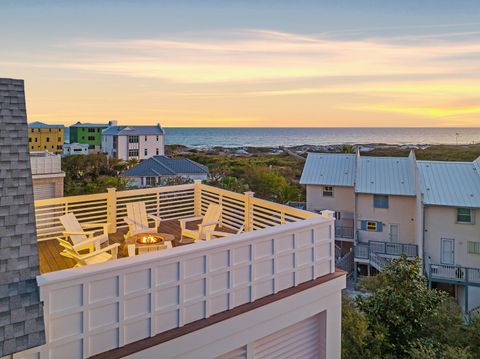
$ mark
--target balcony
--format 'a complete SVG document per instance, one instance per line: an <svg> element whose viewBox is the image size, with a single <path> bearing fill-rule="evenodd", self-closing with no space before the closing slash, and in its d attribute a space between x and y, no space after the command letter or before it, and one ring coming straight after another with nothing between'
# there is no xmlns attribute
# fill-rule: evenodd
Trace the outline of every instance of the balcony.
<svg viewBox="0 0 480 359"><path fill-rule="evenodd" d="M354 230L353 226L346 226L339 225L335 226L335 237L337 238L354 240Z"/></svg>
<svg viewBox="0 0 480 359"><path fill-rule="evenodd" d="M455 265L427 263L427 274L430 281L443 282L449 283L466 285L473 286L480 286L480 268L474 268Z"/></svg>
<svg viewBox="0 0 480 359"><path fill-rule="evenodd" d="M261 299L320 278L335 275L334 256L334 219L313 213L255 198L252 193L238 194L198 183L194 184L117 192L113 188L107 193L35 201L41 267L44 273L38 277L47 333L47 343L28 354L50 357L88 357L143 340ZM179 237L178 219L204 214L210 202L222 205L221 229L235 233L243 224L247 230L243 233L168 249L77 268L64 269L69 263L59 263L60 257L55 246L55 237L63 235L59 217L72 211L81 222L103 224L109 223L110 241L122 242L127 225L123 220L126 214L126 202L146 201L147 212L163 218L160 229Z"/></svg>
<svg viewBox="0 0 480 359"><path fill-rule="evenodd" d="M418 256L418 245L400 243L376 241L370 241L367 243L357 243L354 247L354 260L357 262L370 264L375 268L380 271L384 266L388 264L388 260L392 258L397 258L404 253L408 258L412 258Z"/></svg>

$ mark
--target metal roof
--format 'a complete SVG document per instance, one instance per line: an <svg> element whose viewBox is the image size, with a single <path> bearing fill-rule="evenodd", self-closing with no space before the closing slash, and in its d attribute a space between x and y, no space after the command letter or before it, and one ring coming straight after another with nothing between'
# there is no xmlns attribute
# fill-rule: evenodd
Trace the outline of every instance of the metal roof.
<svg viewBox="0 0 480 359"><path fill-rule="evenodd" d="M355 159L356 155L352 154L335 154L313 153L309 153L304 167L300 181L300 184L329 185L344 186L354 186L355 176Z"/></svg>
<svg viewBox="0 0 480 359"><path fill-rule="evenodd" d="M69 127L77 127L86 128L91 127L89 128L95 127L106 128L110 125L106 124L102 124L86 123L84 123L78 122L74 124Z"/></svg>
<svg viewBox="0 0 480 359"><path fill-rule="evenodd" d="M357 193L364 193L407 196L412 196L416 195L415 180L415 162L414 158L408 157L358 157L359 165L355 189Z"/></svg>
<svg viewBox="0 0 480 359"><path fill-rule="evenodd" d="M28 128L64 128L64 125L56 125L46 124L41 122L35 121L37 122L33 122L29 124L28 123Z"/></svg>
<svg viewBox="0 0 480 359"><path fill-rule="evenodd" d="M461 207L480 208L480 163L476 162L455 162L433 161L417 161L417 164L421 178L422 188L424 195L423 201L427 205L437 205Z"/></svg>
<svg viewBox="0 0 480 359"><path fill-rule="evenodd" d="M149 177L174 176L184 174L209 174L207 167L189 159L183 158L171 158L164 156L154 156L143 161L139 164L127 170L121 174L122 176L133 177Z"/></svg>
<svg viewBox="0 0 480 359"><path fill-rule="evenodd" d="M136 135L160 135L164 133L163 130L159 124L155 126L111 126L102 131L102 135L131 135L129 136Z"/></svg>

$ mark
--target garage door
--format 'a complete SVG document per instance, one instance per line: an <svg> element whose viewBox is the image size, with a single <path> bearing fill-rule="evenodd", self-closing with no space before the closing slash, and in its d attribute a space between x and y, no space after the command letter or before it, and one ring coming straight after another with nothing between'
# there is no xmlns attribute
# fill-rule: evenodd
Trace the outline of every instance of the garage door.
<svg viewBox="0 0 480 359"><path fill-rule="evenodd" d="M326 313L322 312L314 316L292 325L274 333L218 357L215 359L319 359L326 358Z"/></svg>
<svg viewBox="0 0 480 359"><path fill-rule="evenodd" d="M45 184L36 184L33 186L34 192L34 196L35 200L45 199L50 198L54 198L55 196L55 184L53 183L49 183Z"/></svg>

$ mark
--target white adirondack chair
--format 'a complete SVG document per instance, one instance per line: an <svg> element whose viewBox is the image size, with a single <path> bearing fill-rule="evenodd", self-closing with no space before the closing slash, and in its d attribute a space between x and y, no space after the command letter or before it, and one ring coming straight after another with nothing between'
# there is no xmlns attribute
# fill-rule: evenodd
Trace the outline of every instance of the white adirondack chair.
<svg viewBox="0 0 480 359"><path fill-rule="evenodd" d="M124 218L124 221L128 224L129 228L128 233L124 236L127 238L136 234L143 233L157 233L161 220L161 218L157 216L147 213L146 208L145 202L132 202L126 204L127 212L127 217ZM152 229L149 225L149 219L154 220L154 226Z"/></svg>
<svg viewBox="0 0 480 359"><path fill-rule="evenodd" d="M78 252L79 248L83 248L86 246L95 242L95 238L85 240L76 245L72 245L69 241L64 240L60 238L57 238L58 242L64 249L60 254L65 257L73 259L77 262L75 266L76 267L98 263L102 263L117 258L118 252L119 243L113 244L98 250L95 250L86 254L81 254Z"/></svg>
<svg viewBox="0 0 480 359"><path fill-rule="evenodd" d="M194 241L198 241L204 239L206 231L215 231L216 225L220 223L220 219L222 211L222 207L218 204L210 203L204 216L200 216L182 219L179 219L181 230L181 238L180 242L185 243L184 237L188 237ZM186 228L187 223L193 221L197 221L202 219L202 223L198 224L198 229L194 230Z"/></svg>
<svg viewBox="0 0 480 359"><path fill-rule="evenodd" d="M244 232L245 225L243 225L234 233L219 231L205 231L205 238L207 241L213 239L221 237L225 237Z"/></svg>
<svg viewBox="0 0 480 359"><path fill-rule="evenodd" d="M83 242L83 246L78 246L76 250L82 250L87 249L91 252L95 249L99 250L102 243L108 243L108 231L109 223L100 224L84 223L80 224L73 213L68 213L58 218L59 219L65 230L63 234L66 238L70 238L73 245L79 245ZM95 235L99 230L87 231L84 229L93 228L97 228L99 227L103 227L103 233L100 235ZM89 242L85 243L88 238Z"/></svg>

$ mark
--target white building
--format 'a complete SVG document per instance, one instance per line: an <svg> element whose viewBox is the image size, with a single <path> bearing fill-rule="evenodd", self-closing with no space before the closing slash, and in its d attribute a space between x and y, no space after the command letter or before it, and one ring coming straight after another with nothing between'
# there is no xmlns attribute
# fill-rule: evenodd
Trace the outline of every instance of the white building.
<svg viewBox="0 0 480 359"><path fill-rule="evenodd" d="M110 156L127 161L131 159L136 159L141 160L149 158L156 155L164 155L164 131L158 123L156 126L110 126L102 132L102 150Z"/></svg>
<svg viewBox="0 0 480 359"><path fill-rule="evenodd" d="M58 197L62 197L64 193L64 182L65 172L62 171L61 166L61 156L45 151L40 151L36 152L30 152L30 159L32 175L34 195L35 200L45 199Z"/></svg>
<svg viewBox="0 0 480 359"><path fill-rule="evenodd" d="M319 212L326 209L335 210L337 244L341 245L351 241L354 245L355 274L370 274L372 268L379 270L386 260L404 253L412 257L418 255L424 259L426 274L432 284L450 292L467 311L480 305L480 222L475 219L480 207L480 158L473 162L416 161L413 151L408 158L376 157L347 154L309 154L300 182L306 186L308 210Z"/></svg>
<svg viewBox="0 0 480 359"><path fill-rule="evenodd" d="M207 179L209 172L207 167L189 159L183 158L171 158L164 156L154 156L129 169L122 173L121 176L128 178L136 187L151 187L168 183L168 179L179 177L192 180L203 180Z"/></svg>
<svg viewBox="0 0 480 359"><path fill-rule="evenodd" d="M87 155L89 152L89 145L87 144L73 143L69 144L64 144L63 147L63 154L64 156L73 155Z"/></svg>

